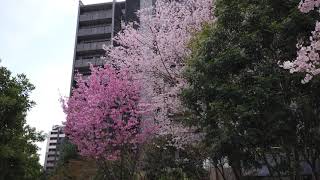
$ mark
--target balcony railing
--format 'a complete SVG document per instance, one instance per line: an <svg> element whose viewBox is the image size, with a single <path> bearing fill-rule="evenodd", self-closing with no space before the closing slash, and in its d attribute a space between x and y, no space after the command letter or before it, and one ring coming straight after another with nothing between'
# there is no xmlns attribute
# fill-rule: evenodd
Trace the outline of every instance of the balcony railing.
<svg viewBox="0 0 320 180"><path fill-rule="evenodd" d="M48 163L47 162L46 167L54 167L55 165L55 163L50 163L52 162Z"/></svg>
<svg viewBox="0 0 320 180"><path fill-rule="evenodd" d="M57 161L59 158L57 154L57 157L47 157L47 159L45 160L50 161Z"/></svg>
<svg viewBox="0 0 320 180"><path fill-rule="evenodd" d="M50 134L49 137L58 137L58 134ZM59 138L61 138L65 137L65 134L61 133L60 135L59 133Z"/></svg>
<svg viewBox="0 0 320 180"><path fill-rule="evenodd" d="M59 156L60 152L58 151L49 151L48 150L47 155L57 155L58 154Z"/></svg>
<svg viewBox="0 0 320 180"><path fill-rule="evenodd" d="M111 44L110 41L106 41L104 42L100 42L86 43L82 43L77 45L77 52L80 51L88 51L97 50L101 50L103 49L103 45L109 45Z"/></svg>
<svg viewBox="0 0 320 180"><path fill-rule="evenodd" d="M78 36L86 36L91 35L102 34L106 34L111 33L111 26L106 26L104 27L99 27L91 28L87 28L79 29L78 34Z"/></svg>
<svg viewBox="0 0 320 180"><path fill-rule="evenodd" d="M94 66L100 66L104 65L104 59L98 58L92 58L90 59L84 59L76 60L75 62L75 66L76 68L80 68L89 67L91 63Z"/></svg>
<svg viewBox="0 0 320 180"><path fill-rule="evenodd" d="M112 10L107 10L109 11L98 11L85 14L81 15L80 16L80 21L89 21L103 19L112 18Z"/></svg>

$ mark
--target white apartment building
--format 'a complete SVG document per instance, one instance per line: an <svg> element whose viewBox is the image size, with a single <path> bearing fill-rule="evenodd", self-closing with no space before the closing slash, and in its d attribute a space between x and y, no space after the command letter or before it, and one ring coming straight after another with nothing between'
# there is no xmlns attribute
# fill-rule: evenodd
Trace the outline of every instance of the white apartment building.
<svg viewBox="0 0 320 180"><path fill-rule="evenodd" d="M63 133L64 126L58 125L54 125L52 128L52 129L47 136L47 142L45 159L44 166L45 171L48 171L53 170L59 158L60 153L59 150L59 146L62 142L64 140L65 136L64 131Z"/></svg>

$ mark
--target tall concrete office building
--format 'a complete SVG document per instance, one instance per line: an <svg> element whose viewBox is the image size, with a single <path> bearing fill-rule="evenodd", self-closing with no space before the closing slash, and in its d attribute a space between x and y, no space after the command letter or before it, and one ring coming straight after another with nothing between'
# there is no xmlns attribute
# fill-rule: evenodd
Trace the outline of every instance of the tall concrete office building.
<svg viewBox="0 0 320 180"><path fill-rule="evenodd" d="M45 171L48 171L53 170L56 164L59 159L60 153L60 145L63 141L65 139L65 135L63 130L64 128L65 127L58 125L54 125L56 126L53 126L47 137L47 142L45 158L44 167Z"/></svg>

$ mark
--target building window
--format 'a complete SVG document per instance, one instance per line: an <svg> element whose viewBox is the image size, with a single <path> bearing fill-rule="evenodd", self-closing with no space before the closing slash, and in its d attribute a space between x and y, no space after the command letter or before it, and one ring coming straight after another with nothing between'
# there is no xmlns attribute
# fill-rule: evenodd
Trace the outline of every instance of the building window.
<svg viewBox="0 0 320 180"><path fill-rule="evenodd" d="M48 164L52 163L50 164L52 164L56 161L52 160L48 160L47 163Z"/></svg>
<svg viewBox="0 0 320 180"><path fill-rule="evenodd" d="M53 170L53 167L46 167L46 170L49 171Z"/></svg>
<svg viewBox="0 0 320 180"><path fill-rule="evenodd" d="M49 154L47 157L49 158L54 157L59 157L59 154Z"/></svg>
<svg viewBox="0 0 320 180"><path fill-rule="evenodd" d="M111 23L101 23L99 24L92 24L80 25L80 27L78 28L83 29L89 29L101 27L108 27L112 25Z"/></svg>

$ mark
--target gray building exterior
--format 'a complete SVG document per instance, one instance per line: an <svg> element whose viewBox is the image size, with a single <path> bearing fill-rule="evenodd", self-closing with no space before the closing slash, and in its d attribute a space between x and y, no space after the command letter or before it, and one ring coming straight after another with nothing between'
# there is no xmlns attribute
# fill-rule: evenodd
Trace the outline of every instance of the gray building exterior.
<svg viewBox="0 0 320 180"><path fill-rule="evenodd" d="M105 55L105 51L103 49L103 45L111 45L111 39L112 35L117 33L121 27L121 22L124 18L125 6L125 2L116 2L114 6L112 2L85 5L80 1L79 3L77 25L75 41L74 55L72 71L71 86L72 88L75 85L74 78L75 73L79 72L85 76L90 74L89 65L91 64L94 66L101 66L104 64L104 60L100 58ZM111 25L114 21L114 26Z"/></svg>
<svg viewBox="0 0 320 180"><path fill-rule="evenodd" d="M76 86L75 85L74 77L77 72L85 76L90 75L90 71L89 67L91 63L94 66L101 66L105 63L105 59L100 58L105 55L105 51L103 49L103 45L112 45L111 38L121 30L121 22L126 22L139 21L136 15L137 10L143 7L151 6L154 0L125 0L127 1L113 2L108 2L104 3L84 5L81 1L79 3L77 25L75 41L74 56L72 70L71 84L71 88Z"/></svg>
<svg viewBox="0 0 320 180"><path fill-rule="evenodd" d="M79 2L77 21L77 26L75 40L74 55L72 69L71 88L75 86L74 75L78 72L85 76L90 75L90 71L89 67L91 63L94 66L103 66L104 60L100 58L105 55L105 51L103 49L103 45L111 45L111 38L113 33L115 34L121 30L121 21L125 20L125 12L126 2L117 2L114 4L110 2L95 4L84 5L80 0ZM63 126L55 125L49 133L47 139L47 144L44 167L45 171L49 171L54 169L60 156L59 146L65 138L65 134L63 132ZM114 26L111 24L114 23Z"/></svg>
<svg viewBox="0 0 320 180"><path fill-rule="evenodd" d="M65 137L64 131L64 127L59 125L54 125L56 126L53 126L47 137L47 142L45 158L44 167L45 171L48 171L46 172L53 170L56 164L59 159L60 154L60 150L59 148L62 142L64 141Z"/></svg>
<svg viewBox="0 0 320 180"><path fill-rule="evenodd" d="M90 75L90 71L89 67L91 63L94 66L102 66L105 62L101 57L105 55L105 51L103 49L103 45L110 45L112 44L111 40L112 36L121 30L121 21L125 22L138 20L135 13L140 7L140 0L126 0L128 1L116 2L117 3L110 2L95 4L84 5L80 0L79 2L75 42L73 63L72 67L71 88L75 86L74 75L78 72L85 76ZM49 172L55 168L60 156L60 146L65 139L64 126L59 125L55 125L49 133L47 137L47 142L44 166L45 171Z"/></svg>

